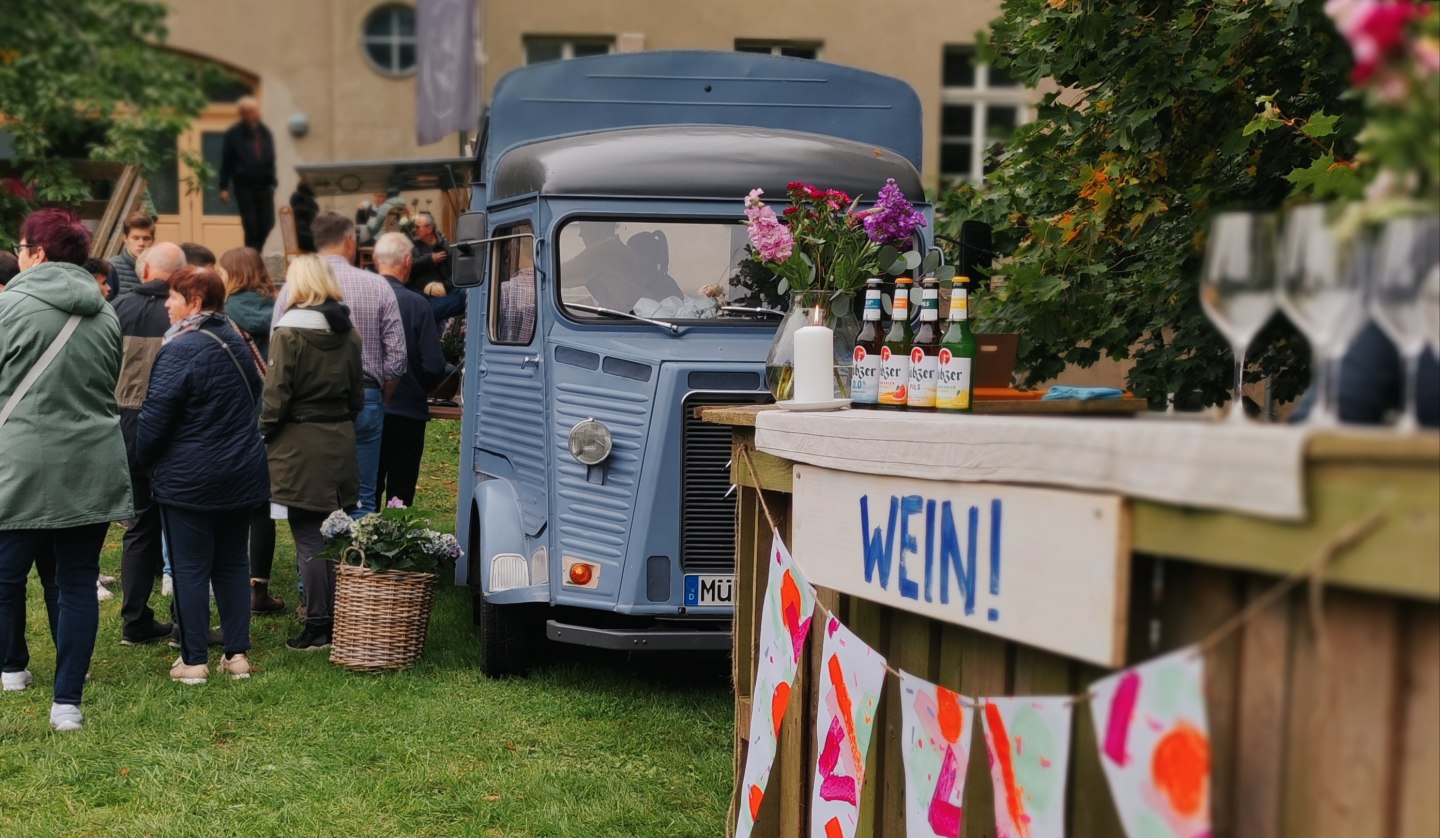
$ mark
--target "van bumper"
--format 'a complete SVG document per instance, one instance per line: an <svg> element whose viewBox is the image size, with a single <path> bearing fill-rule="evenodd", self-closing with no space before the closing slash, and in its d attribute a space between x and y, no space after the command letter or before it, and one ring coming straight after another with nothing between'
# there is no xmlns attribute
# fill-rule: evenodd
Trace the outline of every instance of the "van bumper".
<svg viewBox="0 0 1440 838"><path fill-rule="evenodd" d="M733 636L730 630L638 629L615 629L576 625L549 620L547 624L547 637L553 641L613 650L686 651L727 650L733 646Z"/></svg>

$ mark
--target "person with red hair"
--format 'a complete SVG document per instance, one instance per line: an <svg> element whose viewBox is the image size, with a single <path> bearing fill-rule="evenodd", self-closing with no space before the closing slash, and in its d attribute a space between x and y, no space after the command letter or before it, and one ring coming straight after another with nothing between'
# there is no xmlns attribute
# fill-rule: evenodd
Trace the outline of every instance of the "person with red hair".
<svg viewBox="0 0 1440 838"><path fill-rule="evenodd" d="M188 684L204 683L208 674L209 589L213 588L223 636L224 656L216 671L233 679L249 678L250 581L248 540L251 510L269 500L270 477L257 416L263 382L250 349L224 314L225 287L217 271L188 265L167 277L169 295L166 305L171 325L156 356L138 422L135 454L138 467L152 470L151 489L171 551L175 612L179 628L181 655L170 670L171 679Z"/></svg>
<svg viewBox="0 0 1440 838"><path fill-rule="evenodd" d="M25 609L25 579L33 563L54 562L58 595L56 667L50 721L58 732L82 727L81 700L100 619L96 597L100 553L109 523L133 516L128 468L115 393L122 356L122 341L119 320L101 294L93 277L82 266L89 254L90 234L76 216L51 208L31 214L22 222L17 253L20 272L0 295L0 650L10 649L17 611ZM22 690L33 680L28 669L3 675L6 690Z"/></svg>

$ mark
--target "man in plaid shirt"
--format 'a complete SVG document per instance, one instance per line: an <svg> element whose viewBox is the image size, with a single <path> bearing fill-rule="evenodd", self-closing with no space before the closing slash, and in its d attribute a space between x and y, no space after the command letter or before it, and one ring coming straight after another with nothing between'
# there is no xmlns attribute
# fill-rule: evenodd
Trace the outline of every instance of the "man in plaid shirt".
<svg viewBox="0 0 1440 838"><path fill-rule="evenodd" d="M352 221L339 213L325 211L311 223L315 247L331 268L337 279L352 321L362 340L362 363L365 385L365 406L355 421L355 427L360 486L359 504L353 515L357 517L377 510L376 488L384 420L384 404L407 370L407 347L399 310L393 290L378 274L356 268L352 264L357 251L356 230ZM272 331L288 307L288 288L283 286L277 295L271 327Z"/></svg>

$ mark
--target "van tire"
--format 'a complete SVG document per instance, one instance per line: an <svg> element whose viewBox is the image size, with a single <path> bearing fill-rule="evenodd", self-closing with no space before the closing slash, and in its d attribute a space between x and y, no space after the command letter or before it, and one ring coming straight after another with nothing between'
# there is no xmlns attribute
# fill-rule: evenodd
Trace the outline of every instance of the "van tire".
<svg viewBox="0 0 1440 838"><path fill-rule="evenodd" d="M482 595L476 594L473 598L475 623L480 626L481 670L489 678L525 677L536 662L545 642L543 624L538 618L540 613L535 606L527 604L497 605L487 602Z"/></svg>

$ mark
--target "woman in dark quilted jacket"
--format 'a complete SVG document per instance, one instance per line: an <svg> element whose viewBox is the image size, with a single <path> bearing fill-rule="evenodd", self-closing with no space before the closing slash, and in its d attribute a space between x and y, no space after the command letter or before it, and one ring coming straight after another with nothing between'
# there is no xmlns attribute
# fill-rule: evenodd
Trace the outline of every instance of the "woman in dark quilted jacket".
<svg viewBox="0 0 1440 838"><path fill-rule="evenodd" d="M252 353L223 313L225 294L221 277L211 269L188 267L170 275L167 308L172 325L155 360L138 424L137 459L142 468L153 468L152 494L159 505L171 553L182 654L171 670L171 679L189 684L204 683L208 673L209 589L213 586L224 638L224 656L216 672L238 679L249 677L250 574L247 547L250 511L269 500L269 472L257 420L257 405L263 386Z"/></svg>

